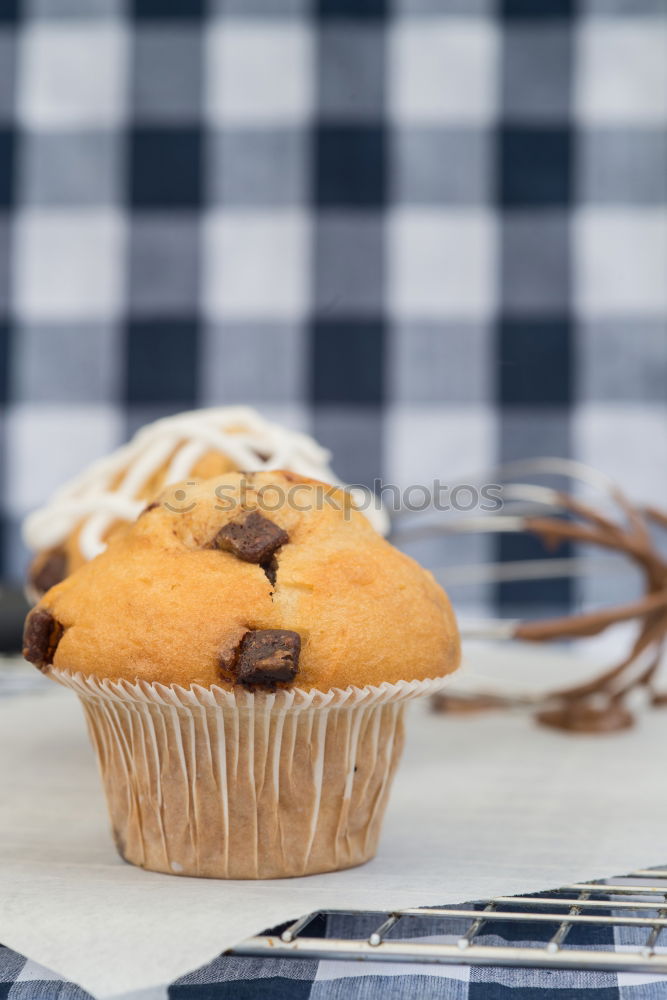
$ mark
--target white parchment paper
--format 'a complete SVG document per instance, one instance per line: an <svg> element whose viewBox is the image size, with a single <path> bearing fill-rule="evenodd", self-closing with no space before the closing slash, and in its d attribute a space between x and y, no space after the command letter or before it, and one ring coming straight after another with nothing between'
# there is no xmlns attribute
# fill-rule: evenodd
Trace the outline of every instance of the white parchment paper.
<svg viewBox="0 0 667 1000"><path fill-rule="evenodd" d="M667 862L667 713L647 713L637 729L609 737L574 737L538 727L521 715L488 714L463 718L434 716L421 703L409 709L407 750L395 784L377 859L362 868L302 879L267 882L230 882L177 878L137 870L118 860L108 832L105 807L79 704L70 692L53 687L43 693L0 699L0 941L76 982L99 998L168 982L212 958L225 948L273 924L321 907L376 909L457 902L489 895L532 891L586 878L602 877ZM559 668L557 655L521 648L515 654L525 667L530 656L536 671Z"/></svg>

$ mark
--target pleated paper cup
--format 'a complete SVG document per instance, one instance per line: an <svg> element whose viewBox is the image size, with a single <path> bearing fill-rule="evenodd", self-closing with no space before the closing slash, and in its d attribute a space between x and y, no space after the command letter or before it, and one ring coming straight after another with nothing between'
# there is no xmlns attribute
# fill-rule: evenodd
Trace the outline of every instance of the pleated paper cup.
<svg viewBox="0 0 667 1000"><path fill-rule="evenodd" d="M434 693L448 678L322 691L294 689L270 693L223 689L112 681L52 668L52 678L74 690L82 702L98 758L116 844L125 861L151 870L182 875L239 879L263 879L312 874L356 866L374 857L390 788L404 741L403 715L407 701Z"/></svg>

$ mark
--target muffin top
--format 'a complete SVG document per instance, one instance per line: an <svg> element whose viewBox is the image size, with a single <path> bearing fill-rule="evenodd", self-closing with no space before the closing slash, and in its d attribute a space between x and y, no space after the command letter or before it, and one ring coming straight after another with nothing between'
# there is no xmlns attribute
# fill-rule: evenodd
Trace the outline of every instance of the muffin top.
<svg viewBox="0 0 667 1000"><path fill-rule="evenodd" d="M228 473L217 478L172 486L146 508L135 524L98 556L47 592L25 621L24 656L47 673L51 666L98 677L174 684L269 689L292 686L324 690L441 676L455 670L459 661L459 637L449 601L430 573L385 541L353 506L348 493L291 472Z"/></svg>

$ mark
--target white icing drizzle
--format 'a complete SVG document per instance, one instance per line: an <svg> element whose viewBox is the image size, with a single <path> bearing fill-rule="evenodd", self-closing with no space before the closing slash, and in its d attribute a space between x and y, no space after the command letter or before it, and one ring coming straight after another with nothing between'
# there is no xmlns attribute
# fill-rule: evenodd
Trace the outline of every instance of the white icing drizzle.
<svg viewBox="0 0 667 1000"><path fill-rule="evenodd" d="M135 521L147 502L136 498L145 484L174 453L165 477L165 486L188 478L197 462L210 450L222 453L244 472L283 468L330 484L342 485L330 468L330 453L309 436L267 421L251 408L238 406L203 409L165 418L141 428L130 442L95 463L56 492L49 503L26 517L23 526L23 537L30 550L41 551L62 544L81 521L79 544L85 559L92 559L105 549L104 535L114 520ZM352 495L364 506L364 512L375 528L383 534L389 529L387 515L373 498L370 504L367 491L353 490ZM113 480L122 473L121 481L113 488Z"/></svg>

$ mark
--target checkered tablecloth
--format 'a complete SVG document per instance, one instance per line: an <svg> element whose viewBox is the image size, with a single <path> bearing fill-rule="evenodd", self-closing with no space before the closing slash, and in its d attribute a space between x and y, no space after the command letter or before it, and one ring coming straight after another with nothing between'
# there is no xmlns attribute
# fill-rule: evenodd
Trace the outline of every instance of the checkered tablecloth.
<svg viewBox="0 0 667 1000"><path fill-rule="evenodd" d="M279 420L309 429L335 452L337 471L351 482L383 478L403 486L440 477L451 483L498 460L549 452L584 459L625 482L633 496L662 503L667 491L667 0L0 0L0 553L5 573L20 579L25 561L17 526L61 482L149 419L195 405L249 402ZM619 975L358 966L221 958L169 989L171 998L481 997L504 998L508 984L532 998L555 986L561 1000L593 993L601 1000L667 997L667 986ZM83 1000L83 992L6 949L0 951L0 998ZM529 582L465 596L478 602L566 603L574 597L570 581ZM466 538L447 559L487 559L492 541ZM608 599L612 579L582 583L584 599ZM528 557L523 540L501 540L501 554ZM607 930L609 949L623 945Z"/></svg>
<svg viewBox="0 0 667 1000"><path fill-rule="evenodd" d="M547 452L586 460L620 479L636 497L662 502L667 490L667 0L0 0L0 497L5 571L20 578L24 561L17 525L57 485L150 418L196 405L244 402L260 406L268 415L312 431L335 452L337 471L349 481L454 482L498 460ZM566 602L574 595L569 580L466 591L471 600ZM458 539L446 562L487 558L493 539ZM587 599L612 599L613 580L582 584ZM502 553L526 556L524 541L504 537Z"/></svg>
<svg viewBox="0 0 667 1000"><path fill-rule="evenodd" d="M120 996L116 1000L442 1000L534 1000L544 1000L550 991L560 1000L665 1000L667 996L667 977L648 974L541 970L440 965L313 960L268 959L222 956L181 978L171 985ZM90 1000L90 994L19 955L0 946L0 998L11 1000ZM646 929L575 925L568 934L566 946L580 949L635 950L646 940ZM378 914L327 915L308 927L308 937L367 937L378 925ZM495 922L475 938L475 943L491 945L544 945L552 935L555 926L546 924L542 934L522 923ZM412 918L398 936L412 940L451 943L470 926L470 920L461 920L459 928L448 922L448 937L434 935L433 919Z"/></svg>

